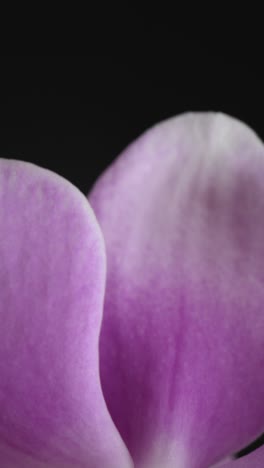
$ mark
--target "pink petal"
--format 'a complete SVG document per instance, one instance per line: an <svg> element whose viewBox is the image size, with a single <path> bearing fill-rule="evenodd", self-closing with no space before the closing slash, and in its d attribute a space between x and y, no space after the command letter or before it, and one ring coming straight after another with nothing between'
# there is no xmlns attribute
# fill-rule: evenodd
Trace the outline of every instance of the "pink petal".
<svg viewBox="0 0 264 468"><path fill-rule="evenodd" d="M101 318L105 276L104 246L96 220L84 196L68 182L51 172L23 162L0 160L0 227L1 231L0 258L0 458L2 468L28 468L51 467L122 468L131 466L127 451L107 411L101 390L98 368L98 337Z"/></svg>
<svg viewBox="0 0 264 468"><path fill-rule="evenodd" d="M205 113L201 114L186 114L157 125L132 144L117 161L99 180L90 197L106 241L108 272L104 319L101 340L101 368L103 389L110 412L138 467L206 468L243 447L264 429L264 312L264 147L255 134L245 125L223 114Z"/></svg>

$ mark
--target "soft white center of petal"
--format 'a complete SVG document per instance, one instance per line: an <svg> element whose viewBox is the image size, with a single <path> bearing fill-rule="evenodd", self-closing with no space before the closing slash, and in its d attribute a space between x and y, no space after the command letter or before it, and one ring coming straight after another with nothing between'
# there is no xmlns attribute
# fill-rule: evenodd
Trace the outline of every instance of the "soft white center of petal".
<svg viewBox="0 0 264 468"><path fill-rule="evenodd" d="M183 446L179 442L172 445L165 444L160 440L150 452L148 456L135 465L139 468L190 468L190 464L187 457L186 451ZM175 460L178 462L175 465ZM163 448L166 447L166 449Z"/></svg>

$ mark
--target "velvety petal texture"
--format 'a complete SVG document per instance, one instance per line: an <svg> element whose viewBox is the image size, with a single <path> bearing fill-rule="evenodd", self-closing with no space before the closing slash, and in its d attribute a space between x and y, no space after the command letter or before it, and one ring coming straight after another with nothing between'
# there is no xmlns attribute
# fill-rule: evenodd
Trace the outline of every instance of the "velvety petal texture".
<svg viewBox="0 0 264 468"><path fill-rule="evenodd" d="M208 468L249 443L264 430L264 193L264 146L254 132L241 122L219 113L189 113L166 121L151 129L130 146L99 180L89 197L105 237L107 256L107 284L104 315L100 346L103 391L111 414L133 457L136 466L142 468Z"/></svg>
<svg viewBox="0 0 264 468"><path fill-rule="evenodd" d="M103 241L94 215L85 197L67 181L51 172L23 162L0 160L0 394L0 466L4 468L103 468L122 468L131 466L128 453L109 415L101 391L98 360L98 338L101 321L105 278L105 257Z"/></svg>

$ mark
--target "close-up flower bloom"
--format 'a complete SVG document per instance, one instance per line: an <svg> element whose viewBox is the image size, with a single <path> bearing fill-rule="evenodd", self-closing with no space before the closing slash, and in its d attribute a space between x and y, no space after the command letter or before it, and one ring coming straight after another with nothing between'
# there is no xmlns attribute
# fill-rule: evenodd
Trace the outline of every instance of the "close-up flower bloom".
<svg viewBox="0 0 264 468"><path fill-rule="evenodd" d="M86 198L74 185L55 173L26 162L0 159L0 279L0 466L4 468L190 468L264 468L264 448L236 460L233 455L260 436L264 430L264 163L264 146L259 137L245 124L223 113L185 113L156 125L132 143L102 175Z"/></svg>

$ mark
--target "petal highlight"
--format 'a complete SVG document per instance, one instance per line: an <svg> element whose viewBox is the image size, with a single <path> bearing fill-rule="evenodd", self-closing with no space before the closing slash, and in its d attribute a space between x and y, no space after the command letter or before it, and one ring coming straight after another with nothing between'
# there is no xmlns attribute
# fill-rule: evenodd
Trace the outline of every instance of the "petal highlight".
<svg viewBox="0 0 264 468"><path fill-rule="evenodd" d="M138 467L205 468L237 451L264 430L264 395L264 315L263 311L264 297L264 147L253 131L239 121L221 114L184 114L164 122L151 129L126 149L122 155L98 181L89 197L105 237L108 267L104 318L100 343L102 384L108 408Z"/></svg>
<svg viewBox="0 0 264 468"><path fill-rule="evenodd" d="M84 196L70 183L53 173L24 162L0 160L0 226L1 230L0 259L0 453L1 466L6 468L43 467L70 468L75 467L98 468L104 466L114 468L131 467L127 451L109 415L102 395L99 377L98 352L98 338L101 319L105 277L105 257L103 241L95 217Z"/></svg>

